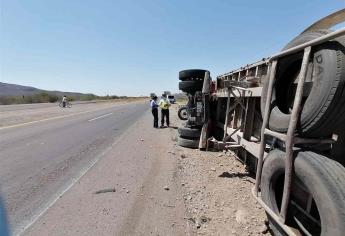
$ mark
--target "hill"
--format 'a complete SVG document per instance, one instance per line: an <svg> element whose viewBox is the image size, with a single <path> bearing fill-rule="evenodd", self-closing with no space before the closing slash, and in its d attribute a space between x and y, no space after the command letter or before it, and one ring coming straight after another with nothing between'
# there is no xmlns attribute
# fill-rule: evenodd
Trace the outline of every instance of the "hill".
<svg viewBox="0 0 345 236"><path fill-rule="evenodd" d="M42 93L46 93L51 95L62 96L64 95L74 97L81 97L86 95L90 95L91 94L87 94L72 92L52 91L39 89L34 87L19 85L6 83L0 82L0 96L28 96Z"/></svg>
<svg viewBox="0 0 345 236"><path fill-rule="evenodd" d="M124 98L125 96L120 97L115 95L111 96L97 96L93 94L87 94L74 92L70 92L54 91L44 90L33 87L6 83L0 82L0 105L18 104L35 103L57 102L61 99L63 95L66 95L69 101L80 100L84 101L88 101L98 99L102 99L104 100L109 99L113 99Z"/></svg>

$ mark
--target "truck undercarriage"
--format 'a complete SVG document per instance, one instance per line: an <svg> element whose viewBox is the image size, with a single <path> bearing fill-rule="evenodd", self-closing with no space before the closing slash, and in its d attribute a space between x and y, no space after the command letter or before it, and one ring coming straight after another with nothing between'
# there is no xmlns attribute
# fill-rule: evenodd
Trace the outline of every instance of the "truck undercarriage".
<svg viewBox="0 0 345 236"><path fill-rule="evenodd" d="M344 166L345 154L345 28L334 31L328 30L334 25L345 21L345 10L341 10L317 22L308 28L284 47L282 51L270 57L218 76L213 83L207 70L187 70L180 72L180 89L188 94L188 120L184 128L179 129L180 139L194 140L192 146L188 143L180 146L210 150L233 150L242 161L251 171L256 173L256 184L252 194L266 211L274 235L342 235L345 230L345 170ZM188 137L187 129L197 129L192 137ZM187 80L190 87L185 86Z"/></svg>

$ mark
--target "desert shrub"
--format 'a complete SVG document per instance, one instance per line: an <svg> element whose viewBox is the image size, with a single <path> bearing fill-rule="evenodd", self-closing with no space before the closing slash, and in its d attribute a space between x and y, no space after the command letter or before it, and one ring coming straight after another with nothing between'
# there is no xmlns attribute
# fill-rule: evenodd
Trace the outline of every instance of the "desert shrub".
<svg viewBox="0 0 345 236"><path fill-rule="evenodd" d="M44 92L32 95L20 96L0 96L0 105L20 104L39 103L53 103L58 101L62 98L58 96L57 95ZM104 100L116 99L120 99L127 98L127 96L108 95L104 96L97 96L93 94L84 94L86 95L67 96L68 101L75 101L79 100L84 101L89 101L97 99Z"/></svg>

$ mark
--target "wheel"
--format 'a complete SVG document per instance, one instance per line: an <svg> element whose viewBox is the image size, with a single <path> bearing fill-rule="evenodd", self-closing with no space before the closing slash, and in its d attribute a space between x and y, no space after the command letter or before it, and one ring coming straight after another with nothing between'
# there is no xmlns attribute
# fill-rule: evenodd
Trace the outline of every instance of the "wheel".
<svg viewBox="0 0 345 236"><path fill-rule="evenodd" d="M187 107L184 106L184 107L179 108L178 113L178 117L182 120L187 120L188 118Z"/></svg>
<svg viewBox="0 0 345 236"><path fill-rule="evenodd" d="M72 105L69 101L66 105L66 107L71 108L72 106Z"/></svg>
<svg viewBox="0 0 345 236"><path fill-rule="evenodd" d="M194 80L203 81L204 79L205 73L209 71L201 69L190 69L188 70L183 70L179 72L179 80L184 81L190 80Z"/></svg>
<svg viewBox="0 0 345 236"><path fill-rule="evenodd" d="M294 172L292 189L286 222L288 226L298 229L304 235L309 235L303 232L303 228L311 235L316 235L327 236L325 235L339 236L344 235L345 229L345 168L338 163L328 158L309 151L302 151L296 154L294 165ZM265 160L263 168L261 183L261 193L263 201L276 213L280 211L284 181L285 163L284 152L276 149L270 152ZM274 235L284 235L277 224L268 216L269 221Z"/></svg>
<svg viewBox="0 0 345 236"><path fill-rule="evenodd" d="M179 144L177 145L184 147L197 149L199 145L199 139L187 139L180 137L178 137L177 143Z"/></svg>
<svg viewBox="0 0 345 236"><path fill-rule="evenodd" d="M59 107L63 108L63 105L61 101L59 104Z"/></svg>
<svg viewBox="0 0 345 236"><path fill-rule="evenodd" d="M179 127L178 130L179 136L182 137L189 139L192 138L192 139L195 138L199 138L201 134L201 129L194 129L186 127Z"/></svg>
<svg viewBox="0 0 345 236"><path fill-rule="evenodd" d="M182 81L180 82L179 83L179 90L180 90L187 93L192 93L197 91L201 91L203 86L203 82L201 81Z"/></svg>
<svg viewBox="0 0 345 236"><path fill-rule="evenodd" d="M327 42L313 48L311 55L312 61L309 62L309 70L304 87L302 102L302 109L300 118L297 129L300 136L309 137L327 137L331 136L337 126L345 121L345 97L343 94L345 87L345 37L340 37L333 41ZM286 57L279 60L276 75L276 79L273 91L271 104L271 113L269 121L269 128L278 132L287 132L297 84L297 80L300 70L303 52L301 52ZM286 49L322 36L329 31L308 32L299 36L288 44L284 49ZM261 103L262 114L265 106L268 83L268 79L263 87Z"/></svg>

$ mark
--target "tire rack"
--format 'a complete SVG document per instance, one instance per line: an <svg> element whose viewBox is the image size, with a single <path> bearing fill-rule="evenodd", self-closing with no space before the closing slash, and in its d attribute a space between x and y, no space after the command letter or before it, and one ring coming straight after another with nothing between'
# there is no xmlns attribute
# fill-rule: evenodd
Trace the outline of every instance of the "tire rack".
<svg viewBox="0 0 345 236"><path fill-rule="evenodd" d="M301 109L301 105L304 82L307 74L307 66L309 61L311 49L312 47L340 36L345 35L345 29L340 29L311 41L297 46L272 56L267 62L269 66L269 82L266 103L261 131L261 139L258 158L258 162L256 172L256 182L252 192L254 196L263 207L265 210L288 235L297 235L285 223L292 185L293 165L293 149L295 144L333 143L336 139L307 139L296 136L296 128ZM270 114L270 109L273 87L275 79L276 70L279 58L295 53L304 49L304 53L294 101L289 123L288 130L286 134L276 132L268 129L267 127ZM265 141L264 139L265 135L272 136L284 142L286 147L285 174L283 196L280 213L278 215L271 210L262 200L259 192L265 149Z"/></svg>

